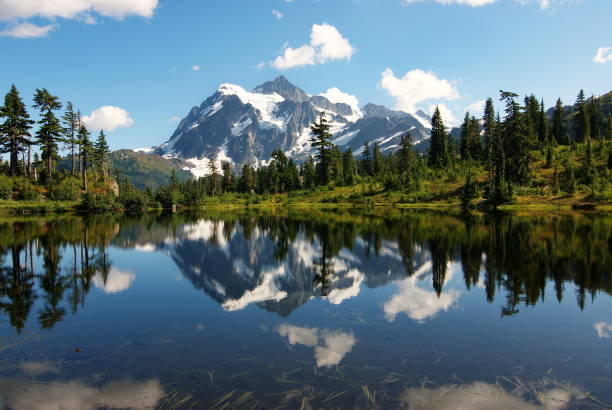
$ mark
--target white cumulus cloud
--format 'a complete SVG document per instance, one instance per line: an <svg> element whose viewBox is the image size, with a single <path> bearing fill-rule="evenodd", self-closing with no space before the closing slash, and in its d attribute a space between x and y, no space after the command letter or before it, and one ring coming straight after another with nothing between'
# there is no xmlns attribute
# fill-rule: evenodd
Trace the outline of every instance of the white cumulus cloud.
<svg viewBox="0 0 612 410"><path fill-rule="evenodd" d="M473 115L477 117L483 113L484 112L484 108L486 101L484 100L477 100L470 104L466 107L466 111L469 111L471 115Z"/></svg>
<svg viewBox="0 0 612 410"><path fill-rule="evenodd" d="M26 22L9 27L0 31L0 37L9 37L25 39L26 38L36 38L45 37L57 27L53 24L46 25L44 26L40 26Z"/></svg>
<svg viewBox="0 0 612 410"><path fill-rule="evenodd" d="M105 17L110 17L118 19L122 19L131 15L149 18L153 16L154 12L158 5L158 0L39 0L0 0L0 20L7 21L11 21L19 19L27 19L33 17L40 17L50 19L59 17L67 19L82 18L92 13L95 13Z"/></svg>
<svg viewBox="0 0 612 410"><path fill-rule="evenodd" d="M196 72L201 70L202 67L199 65L192 65L191 70Z"/></svg>
<svg viewBox="0 0 612 410"><path fill-rule="evenodd" d="M273 8L272 13L276 19L280 20L281 19L284 17L284 14L281 12Z"/></svg>
<svg viewBox="0 0 612 410"><path fill-rule="evenodd" d="M406 112L413 113L417 111L417 104L427 101L436 100L454 100L460 97L459 92L451 82L445 79L438 78L433 72L419 69L415 69L408 72L401 78L396 77L392 69L388 68L381 75L379 87L387 91L388 94L396 100L395 108Z"/></svg>
<svg viewBox="0 0 612 410"><path fill-rule="evenodd" d="M96 15L121 20L129 16L138 16L146 18L152 18L160 0L0 0L0 20L14 25L0 30L0 36L9 36L17 38L30 38L45 37L54 30L55 25L38 26L28 22L28 19L37 17L55 22L57 18L75 19L88 24L96 24ZM21 23L14 26L17 22Z"/></svg>
<svg viewBox="0 0 612 410"><path fill-rule="evenodd" d="M326 98L333 103L343 103L349 105L355 111L359 111L359 101L357 97L351 94L345 93L338 88L334 87L329 89L325 93L319 94Z"/></svg>
<svg viewBox="0 0 612 410"><path fill-rule="evenodd" d="M612 48L610 47L599 47L594 57L593 58L593 62L600 63L604 63L612 61L612 51L611 53Z"/></svg>
<svg viewBox="0 0 612 410"><path fill-rule="evenodd" d="M133 125L133 120L130 116L129 112L119 107L111 106L104 106L95 110L88 116L82 118L83 123L91 130L99 130L112 131L118 128L126 128Z"/></svg>
<svg viewBox="0 0 612 410"><path fill-rule="evenodd" d="M310 43L296 48L286 46L283 51L283 54L272 61L270 65L279 70L284 70L296 67L311 65L322 64L335 60L349 60L356 51L356 50L344 36L334 26L324 23L320 25L314 24L312 27Z"/></svg>

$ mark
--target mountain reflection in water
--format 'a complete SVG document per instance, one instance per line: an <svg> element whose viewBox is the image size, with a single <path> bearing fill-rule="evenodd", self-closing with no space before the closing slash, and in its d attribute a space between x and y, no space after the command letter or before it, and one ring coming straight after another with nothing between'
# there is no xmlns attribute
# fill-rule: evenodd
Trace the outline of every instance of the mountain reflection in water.
<svg viewBox="0 0 612 410"><path fill-rule="evenodd" d="M485 320L461 316L461 310L477 305L517 334L544 326L531 310L546 303L548 319L570 299L572 308L564 314L578 315L593 304L593 316L572 316L575 322L586 321L591 340L556 339L558 346L598 343L597 351L609 349L612 317L596 307L608 305L612 291L612 217L605 214L504 214L464 217L445 213L376 208L370 210L246 211L124 216L15 217L0 219L0 334L0 358L11 364L0 368L0 408L46 408L153 407L199 403L210 407L251 373L263 382L279 361L288 367L269 380L290 385L299 379L300 389L279 397L266 390L266 401L257 393L270 386L253 381L241 403L237 395L216 404L283 405L300 407L301 399L324 406L430 408L434 406L475 408L570 408L591 399L583 384L598 392L610 373L587 379L588 369L577 370L575 383L557 381L552 365L545 373L532 371L530 385L520 382L527 363L505 363L521 357L509 339L497 348L489 331L480 328L481 336L464 333L458 323L437 320L451 314L463 323ZM103 359L93 354L90 359L67 357L67 335L92 344L82 327L92 324L88 316L102 309L103 298L114 298L132 319L113 316L115 326L96 344L111 363L101 370ZM194 352L184 330L174 329L178 312L196 317L193 294L215 303L217 311L207 307L190 328L203 338L226 330L222 346L212 340ZM467 339L477 336L491 372L462 360L444 364L449 353L436 350L441 336L462 341L456 347L474 355ZM226 369L225 385L213 363L230 360L220 352L239 348L253 353L236 363L253 364L258 370ZM133 371L120 370L128 348L144 351ZM49 348L50 336L62 341L49 357L36 354L25 341ZM192 393L179 394L164 386L184 377L186 385L199 380ZM181 274L172 276L173 286L162 268L146 263L163 258ZM153 315L137 307L152 298L168 308ZM164 370L146 370L146 360L168 356ZM66 373L66 363L87 366L89 375ZM490 375L497 368L521 370L503 380ZM414 349L413 357L401 352L397 339ZM259 335L251 339L238 336L241 327ZM322 387L315 377L327 377L331 384ZM531 346L538 341L525 339L521 343ZM368 388L378 383L379 394ZM202 368L185 370L198 363ZM366 377L364 370L377 372Z"/></svg>

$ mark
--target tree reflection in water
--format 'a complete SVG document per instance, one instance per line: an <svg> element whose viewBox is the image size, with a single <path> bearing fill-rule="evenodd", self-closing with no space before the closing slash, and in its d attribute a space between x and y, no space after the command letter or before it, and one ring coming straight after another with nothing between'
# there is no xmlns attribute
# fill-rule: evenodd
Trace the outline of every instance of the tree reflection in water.
<svg viewBox="0 0 612 410"><path fill-rule="evenodd" d="M582 310L589 298L595 298L599 292L612 293L611 260L612 216L596 214L504 214L464 217L442 213L391 209L330 211L242 211L195 214L149 215L138 217L106 216L79 216L11 218L0 220L0 308L17 332L23 329L35 302L39 301L38 321L41 328L49 329L64 318L69 310L73 315L84 305L92 283L110 293L126 289L134 279L133 273L114 270L106 249L111 245L128 249L164 250L171 254L181 270L196 288L204 290L221 304L242 308L252 302L284 316L314 296L333 298L335 304L356 295L362 285L373 287L419 274L425 264L431 268L431 287L440 301L457 297L444 291L450 264L459 262L467 291L477 285L484 286L487 300L492 303L497 292L504 293L506 302L501 308L501 316L519 314L521 305L534 305L544 298L547 283L551 282L557 300L564 299L566 283L575 283L577 305ZM386 314L391 319L405 301L395 300ZM402 274L392 273L386 258L402 265ZM269 289L260 289L264 282Z"/></svg>

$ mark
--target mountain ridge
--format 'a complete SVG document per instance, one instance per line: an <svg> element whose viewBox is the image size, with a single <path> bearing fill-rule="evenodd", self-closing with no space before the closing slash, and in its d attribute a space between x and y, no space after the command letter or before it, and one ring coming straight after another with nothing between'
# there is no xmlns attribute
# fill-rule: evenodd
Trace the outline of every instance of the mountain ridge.
<svg viewBox="0 0 612 410"><path fill-rule="evenodd" d="M410 129L416 145L429 138L428 117L422 111L412 114L393 110L380 105L366 104L361 108L342 102L334 102L324 95L310 95L281 75L248 91L239 85L224 83L198 106L194 106L182 120L168 141L154 148L153 152L166 158L179 160L187 164L185 168L197 177L209 174L209 159L213 159L219 166L222 161L228 161L238 168L245 164L256 166L268 163L273 151L280 149L297 162L305 161L313 152L310 145L310 126L317 117L320 111L324 111L330 124L334 143L343 149L351 148L357 155L365 142L378 142L382 152L392 152L399 147L399 139Z"/></svg>

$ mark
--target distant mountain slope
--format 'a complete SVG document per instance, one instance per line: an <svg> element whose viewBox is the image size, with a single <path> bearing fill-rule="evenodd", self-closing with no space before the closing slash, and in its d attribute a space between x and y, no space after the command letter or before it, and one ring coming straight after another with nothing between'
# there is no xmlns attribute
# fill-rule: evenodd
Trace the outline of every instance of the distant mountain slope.
<svg viewBox="0 0 612 410"><path fill-rule="evenodd" d="M168 159L152 153L137 152L130 150L119 150L111 153L110 156L111 169L119 169L121 175L128 178L128 180L138 188L141 189L148 187L166 186L170 181L173 169L179 180L187 180L192 178L192 174L184 170L185 164L176 159Z"/></svg>
<svg viewBox="0 0 612 410"><path fill-rule="evenodd" d="M245 164L257 165L268 162L273 151L280 149L299 162L305 160L312 152L310 142L310 126L320 111L325 111L330 122L335 143L342 149L349 147L357 154L366 141L379 143L383 152L397 149L401 136L411 129L416 144L429 138L429 117L421 111L412 115L404 112L394 111L382 106L367 104L362 108L339 101L332 101L323 95L311 96L281 76L255 88L251 93L238 85L223 84L199 106L193 107L167 142L154 149L156 153L166 158L184 161L195 176L205 175L208 171L208 158L213 158L217 161L228 161L239 167Z"/></svg>

